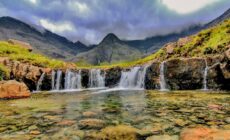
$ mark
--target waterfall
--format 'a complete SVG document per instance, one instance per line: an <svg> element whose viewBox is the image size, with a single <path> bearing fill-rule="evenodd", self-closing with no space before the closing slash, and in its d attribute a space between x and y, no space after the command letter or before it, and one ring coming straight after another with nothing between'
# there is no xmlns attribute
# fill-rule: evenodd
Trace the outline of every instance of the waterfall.
<svg viewBox="0 0 230 140"><path fill-rule="evenodd" d="M72 72L71 70L67 70L66 72L65 79L65 90L76 89L80 89L82 87L81 82L81 71L77 72Z"/></svg>
<svg viewBox="0 0 230 140"><path fill-rule="evenodd" d="M60 70L57 71L57 76L56 81L55 90L60 90L61 83L62 79L62 71Z"/></svg>
<svg viewBox="0 0 230 140"><path fill-rule="evenodd" d="M203 90L208 90L207 85L207 76L209 67L208 66L206 58L205 60L205 68L203 74Z"/></svg>
<svg viewBox="0 0 230 140"><path fill-rule="evenodd" d="M145 88L145 79L147 68L150 66L148 65L144 66L146 67L134 67L129 71L122 71L121 76L121 77L118 87L123 88Z"/></svg>
<svg viewBox="0 0 230 140"><path fill-rule="evenodd" d="M165 61L163 61L160 65L160 90L164 91L169 89L166 88L168 87L167 86L165 79Z"/></svg>
<svg viewBox="0 0 230 140"><path fill-rule="evenodd" d="M43 72L39 79L37 83L36 91L40 91L41 86L44 78L45 77L45 73Z"/></svg>
<svg viewBox="0 0 230 140"><path fill-rule="evenodd" d="M100 69L92 69L90 70L89 79L89 84L90 88L92 88L105 87L105 74L106 73L102 74Z"/></svg>
<svg viewBox="0 0 230 140"><path fill-rule="evenodd" d="M52 90L55 90L55 77L56 73L53 69L52 72L52 80L51 87L52 85Z"/></svg>

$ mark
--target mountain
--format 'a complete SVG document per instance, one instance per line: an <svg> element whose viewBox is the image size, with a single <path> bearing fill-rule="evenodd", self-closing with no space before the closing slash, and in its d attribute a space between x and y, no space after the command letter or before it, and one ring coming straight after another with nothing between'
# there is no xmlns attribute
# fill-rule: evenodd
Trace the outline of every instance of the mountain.
<svg viewBox="0 0 230 140"><path fill-rule="evenodd" d="M26 42L30 44L36 52L44 54L51 57L66 60L66 59L74 56L79 53L90 50L91 49L80 42L73 43L64 37L60 36L45 29L43 30L36 28L35 27L18 20L10 17L1 17L0 20L0 40L16 39L17 40Z"/></svg>
<svg viewBox="0 0 230 140"><path fill-rule="evenodd" d="M149 54L154 52L161 48L164 44L175 41L179 38L184 37L188 35L190 35L199 31L202 29L202 26L198 25L194 26L192 26L187 29L186 29L179 33L173 33L165 35L160 35L151 37L141 40L133 40L125 41L126 44L134 48L139 49L139 50L145 52L143 53Z"/></svg>
<svg viewBox="0 0 230 140"><path fill-rule="evenodd" d="M72 59L71 61L85 61L88 63L96 65L102 63L109 63L123 61L125 60L130 61L141 57L142 55L142 53L137 49L133 48L129 46L121 40L115 35L111 33L110 33L96 46L92 49L90 51L78 54L77 57Z"/></svg>
<svg viewBox="0 0 230 140"><path fill-rule="evenodd" d="M227 19L230 18L230 8L220 16L212 21L205 25L206 28L213 26L214 26Z"/></svg>

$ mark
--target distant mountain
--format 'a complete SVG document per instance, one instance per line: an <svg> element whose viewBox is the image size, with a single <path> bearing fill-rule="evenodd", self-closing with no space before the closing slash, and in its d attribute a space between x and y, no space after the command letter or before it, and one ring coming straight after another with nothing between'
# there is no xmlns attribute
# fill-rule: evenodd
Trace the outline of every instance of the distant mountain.
<svg viewBox="0 0 230 140"><path fill-rule="evenodd" d="M175 41L179 38L184 37L188 35L190 35L199 31L202 29L202 26L196 25L198 26L192 26L187 29L186 29L179 33L173 33L165 35L160 35L151 37L141 40L136 40L124 41L126 44L132 47L140 50L147 54L153 53L154 52L161 48L164 44Z"/></svg>
<svg viewBox="0 0 230 140"><path fill-rule="evenodd" d="M0 20L0 40L16 39L17 40L26 42L31 44L31 45L35 51L36 52L44 54L51 57L65 60L69 58L74 56L79 53L90 50L91 49L80 42L78 42L74 43L63 37L49 31L45 29L44 30L38 29L35 27L18 20L10 17L1 17Z"/></svg>
<svg viewBox="0 0 230 140"><path fill-rule="evenodd" d="M217 25L218 24L226 19L230 18L230 8L220 16L212 21L205 25L205 29L206 28Z"/></svg>
<svg viewBox="0 0 230 140"><path fill-rule="evenodd" d="M77 57L72 59L71 61L82 61L82 60L95 65L97 64L104 63L108 63L121 61L128 60L133 60L141 57L142 55L142 53L137 49L133 48L129 46L121 40L115 35L111 33L110 33L96 46L92 49L90 51L78 54Z"/></svg>

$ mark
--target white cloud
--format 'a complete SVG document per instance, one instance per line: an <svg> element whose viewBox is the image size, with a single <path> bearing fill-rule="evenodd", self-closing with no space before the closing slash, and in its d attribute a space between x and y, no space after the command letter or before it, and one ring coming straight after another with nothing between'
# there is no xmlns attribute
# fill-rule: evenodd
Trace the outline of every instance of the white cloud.
<svg viewBox="0 0 230 140"><path fill-rule="evenodd" d="M162 0L162 3L168 7L168 8L177 12L181 14L186 14L194 12L203 8L208 5L218 1L221 1L219 0Z"/></svg>
<svg viewBox="0 0 230 140"><path fill-rule="evenodd" d="M26 0L29 1L31 3L36 5L38 1L39 0Z"/></svg>
<svg viewBox="0 0 230 140"><path fill-rule="evenodd" d="M70 23L69 22L57 23L53 23L45 19L40 19L40 25L45 28L53 32L57 33L61 33L69 31L75 31L75 27Z"/></svg>
<svg viewBox="0 0 230 140"><path fill-rule="evenodd" d="M68 6L73 10L78 12L82 14L85 14L89 12L89 8L87 4L82 2L76 1L77 0L73 1L69 1L68 3Z"/></svg>

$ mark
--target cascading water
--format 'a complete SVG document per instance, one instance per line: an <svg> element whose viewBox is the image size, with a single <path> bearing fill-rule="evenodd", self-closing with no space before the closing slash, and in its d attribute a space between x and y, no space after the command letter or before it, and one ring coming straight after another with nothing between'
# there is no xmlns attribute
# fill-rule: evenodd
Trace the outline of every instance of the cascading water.
<svg viewBox="0 0 230 140"><path fill-rule="evenodd" d="M81 82L81 71L77 72L72 72L71 70L67 70L66 72L65 79L65 90L78 89L80 89L82 87Z"/></svg>
<svg viewBox="0 0 230 140"><path fill-rule="evenodd" d="M129 71L123 71L122 70L121 77L118 87L121 88L143 88L141 89L145 88L145 79L147 68L150 66L148 65L144 66L146 67L134 67Z"/></svg>
<svg viewBox="0 0 230 140"><path fill-rule="evenodd" d="M51 85L52 83L51 87L52 85L52 90L55 90L55 77L56 73L53 69L52 72L52 80L51 78L52 82Z"/></svg>
<svg viewBox="0 0 230 140"><path fill-rule="evenodd" d="M36 91L40 91L42 83L44 79L45 75L45 72L44 74L43 72L37 83Z"/></svg>
<svg viewBox="0 0 230 140"><path fill-rule="evenodd" d="M206 58L205 60L205 68L203 74L203 90L208 90L207 85L207 76L209 67L208 66Z"/></svg>
<svg viewBox="0 0 230 140"><path fill-rule="evenodd" d="M61 83L62 77L62 72L63 71L59 70L57 72L57 77L55 83L56 83L55 88L55 90L60 90Z"/></svg>
<svg viewBox="0 0 230 140"><path fill-rule="evenodd" d="M167 86L165 79L165 61L163 61L160 65L160 90L162 91L166 91L167 89L168 91Z"/></svg>
<svg viewBox="0 0 230 140"><path fill-rule="evenodd" d="M105 71L103 75L100 69L92 69L90 70L89 79L89 87L92 88L98 88L105 87Z"/></svg>

